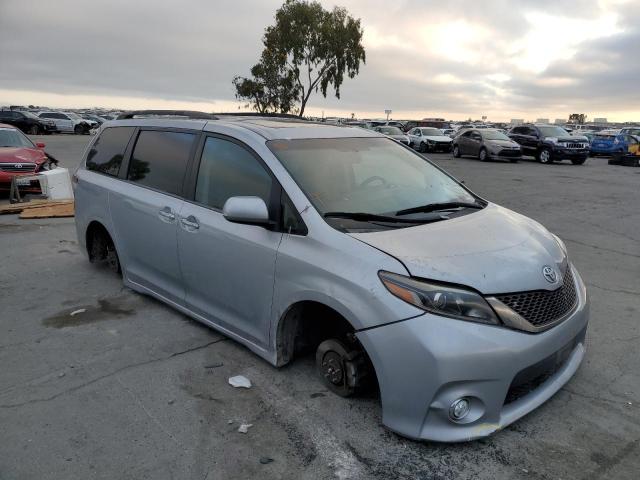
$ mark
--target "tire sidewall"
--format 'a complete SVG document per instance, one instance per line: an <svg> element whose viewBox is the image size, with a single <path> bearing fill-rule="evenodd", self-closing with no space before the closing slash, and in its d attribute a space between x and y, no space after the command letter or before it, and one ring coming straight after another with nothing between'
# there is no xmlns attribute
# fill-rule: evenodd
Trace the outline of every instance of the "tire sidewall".
<svg viewBox="0 0 640 480"><path fill-rule="evenodd" d="M545 164L547 164L552 163L552 158L551 151L547 148L543 148L538 155L538 159L540 163ZM546 159L547 160L544 160L545 156L545 152L547 154Z"/></svg>

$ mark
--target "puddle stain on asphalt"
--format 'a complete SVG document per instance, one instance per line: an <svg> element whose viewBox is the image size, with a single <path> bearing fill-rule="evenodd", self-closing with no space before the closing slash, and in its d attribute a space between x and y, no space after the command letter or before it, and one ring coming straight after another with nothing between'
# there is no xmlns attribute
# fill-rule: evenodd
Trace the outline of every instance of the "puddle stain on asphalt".
<svg viewBox="0 0 640 480"><path fill-rule="evenodd" d="M60 328L73 327L116 318L120 318L133 315L137 312L134 308L127 306L127 297L116 297L108 299L101 299L97 300L97 305L77 305L66 309L52 316L47 317L41 321L45 327Z"/></svg>

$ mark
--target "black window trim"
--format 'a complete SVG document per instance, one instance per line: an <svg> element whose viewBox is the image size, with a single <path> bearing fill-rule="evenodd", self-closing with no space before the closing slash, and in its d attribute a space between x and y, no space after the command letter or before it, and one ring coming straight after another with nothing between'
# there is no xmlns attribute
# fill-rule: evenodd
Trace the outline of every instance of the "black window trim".
<svg viewBox="0 0 640 480"><path fill-rule="evenodd" d="M187 177L189 176L189 170L193 157L196 152L202 135L202 131L188 128L160 127L144 126L135 128L124 155L118 178L123 181L131 185L146 189L182 200L186 200L185 190ZM178 194L168 192L127 179L130 165L131 157L136 145L141 132L145 131L154 131L184 133L189 133L195 136L187 161L185 168L185 172L180 190Z"/></svg>
<svg viewBox="0 0 640 480"><path fill-rule="evenodd" d="M209 210L213 211L222 215L222 209L195 201L195 193L199 169L205 144L208 138L217 138L223 140L229 141L246 150L250 155L254 157L272 179L273 185L267 206L270 218L274 223L270 230L285 233L289 233L283 229L283 204L285 200L288 200L295 210L296 208L278 179L260 155L251 147L237 138L227 135L215 132L201 132L203 133L199 141L198 146L190 163L187 176L185 178L185 192L184 200L187 202ZM307 236L308 228L296 209L301 226L300 230L305 233L298 233L290 232L291 235Z"/></svg>

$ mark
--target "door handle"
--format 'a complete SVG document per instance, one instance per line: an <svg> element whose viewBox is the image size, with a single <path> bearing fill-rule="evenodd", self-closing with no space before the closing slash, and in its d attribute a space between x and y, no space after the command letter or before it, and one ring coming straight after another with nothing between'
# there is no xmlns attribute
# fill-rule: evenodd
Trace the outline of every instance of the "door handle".
<svg viewBox="0 0 640 480"><path fill-rule="evenodd" d="M163 207L165 208L161 209L158 213L160 217L171 222L175 220L175 215L172 211L170 207Z"/></svg>
<svg viewBox="0 0 640 480"><path fill-rule="evenodd" d="M181 222L184 227L186 227L187 230L192 229L190 230L195 230L199 229L200 226L197 219L192 215L189 216L185 218L181 218Z"/></svg>

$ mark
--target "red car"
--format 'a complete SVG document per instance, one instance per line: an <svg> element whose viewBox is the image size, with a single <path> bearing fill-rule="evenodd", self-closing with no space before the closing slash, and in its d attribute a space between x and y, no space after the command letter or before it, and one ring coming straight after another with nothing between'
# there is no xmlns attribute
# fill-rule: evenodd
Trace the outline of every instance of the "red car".
<svg viewBox="0 0 640 480"><path fill-rule="evenodd" d="M17 176L31 175L50 168L58 162L49 157L44 151L45 144L41 143L35 144L18 129L10 125L0 123L0 191L9 191L12 177ZM39 181L17 180L20 192L29 193L40 193Z"/></svg>

